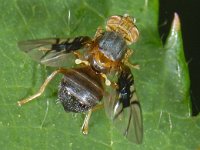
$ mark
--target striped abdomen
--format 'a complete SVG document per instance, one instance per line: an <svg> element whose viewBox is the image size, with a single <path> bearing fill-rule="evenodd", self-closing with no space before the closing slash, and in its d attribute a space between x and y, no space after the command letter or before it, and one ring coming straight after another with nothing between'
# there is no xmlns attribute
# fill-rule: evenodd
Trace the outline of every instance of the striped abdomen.
<svg viewBox="0 0 200 150"><path fill-rule="evenodd" d="M99 103L103 96L103 86L101 80L102 80L100 75L96 74L90 67L81 67L83 68L79 68L71 69L65 73L63 78L60 84L59 89L58 96L65 110L65 111L76 112L83 112L88 110L94 106Z"/></svg>

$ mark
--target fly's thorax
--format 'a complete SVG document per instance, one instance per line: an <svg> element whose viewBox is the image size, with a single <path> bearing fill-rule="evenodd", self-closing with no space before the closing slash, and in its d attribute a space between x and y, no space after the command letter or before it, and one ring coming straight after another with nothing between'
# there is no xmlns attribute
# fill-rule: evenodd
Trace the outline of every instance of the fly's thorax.
<svg viewBox="0 0 200 150"><path fill-rule="evenodd" d="M113 32L105 32L99 37L95 40L93 45L91 49L90 55L88 58L89 61L92 68L98 72L105 73L107 73L111 71L111 70L115 70L118 68L121 61L124 57L125 54L127 50L127 46L125 40L120 35L120 34Z"/></svg>
<svg viewBox="0 0 200 150"><path fill-rule="evenodd" d="M81 68L71 69L67 72L65 74L60 84L59 89L58 95L59 99L63 106L66 111L73 112L83 112L87 111L99 103L103 96L103 89L101 76L97 74L89 67L83 67Z"/></svg>
<svg viewBox="0 0 200 150"><path fill-rule="evenodd" d="M98 40L99 46L99 50L109 59L113 61L120 61L124 56L127 50L127 46L125 41L123 37L118 33L116 32L114 32L110 31L112 32L107 32L103 33L103 34Z"/></svg>

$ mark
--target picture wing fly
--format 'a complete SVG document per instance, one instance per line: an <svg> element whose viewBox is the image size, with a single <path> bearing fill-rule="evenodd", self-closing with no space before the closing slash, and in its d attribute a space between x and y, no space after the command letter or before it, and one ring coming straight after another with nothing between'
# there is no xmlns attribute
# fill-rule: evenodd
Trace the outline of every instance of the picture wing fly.
<svg viewBox="0 0 200 150"><path fill-rule="evenodd" d="M142 116L141 107L136 95L136 91L134 85L134 81L133 76L130 69L129 68L125 66L123 70L119 75L119 77L117 82L118 88L114 89L110 87L109 92L111 92L108 97L104 100L104 105L106 112L107 116L112 120L114 125L126 138L132 142L138 143L138 144L142 143L143 135L143 127Z"/></svg>
<svg viewBox="0 0 200 150"><path fill-rule="evenodd" d="M67 67L68 66L70 67L74 64L75 56L72 52L76 51L80 51L87 47L87 44L91 42L91 39L87 36L81 36L73 39L62 39L58 38L46 39L36 40L22 41L18 43L19 48L23 51L25 52L38 62L47 66L61 67L63 66Z"/></svg>

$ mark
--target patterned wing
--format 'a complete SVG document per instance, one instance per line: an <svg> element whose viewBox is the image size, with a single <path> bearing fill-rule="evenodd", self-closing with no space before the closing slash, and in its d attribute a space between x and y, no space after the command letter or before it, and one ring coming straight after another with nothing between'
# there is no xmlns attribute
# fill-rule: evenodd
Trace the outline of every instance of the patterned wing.
<svg viewBox="0 0 200 150"><path fill-rule="evenodd" d="M136 91L134 85L134 79L130 69L126 66L125 66L119 76L117 83L117 89L114 89L110 87L108 87L109 93L110 91L109 96L106 97L109 99L104 99L104 104L106 112L106 113L111 120L112 120L114 125L126 138L132 142L138 143L138 144L142 143L143 135L143 128L142 115L141 108L140 104L136 95Z"/></svg>
<svg viewBox="0 0 200 150"><path fill-rule="evenodd" d="M91 42L91 39L87 36L82 36L72 39L62 39L58 38L46 39L35 40L23 41L19 42L18 45L21 50L25 52L38 62L47 66L52 66L57 67L68 66L70 67L74 64L75 56L72 52L76 51L80 51L87 47L87 44Z"/></svg>

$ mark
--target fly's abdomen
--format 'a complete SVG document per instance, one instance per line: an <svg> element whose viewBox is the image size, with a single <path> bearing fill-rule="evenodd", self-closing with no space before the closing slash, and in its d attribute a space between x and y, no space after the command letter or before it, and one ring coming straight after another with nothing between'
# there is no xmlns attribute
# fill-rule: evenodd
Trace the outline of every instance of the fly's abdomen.
<svg viewBox="0 0 200 150"><path fill-rule="evenodd" d="M99 103L103 96L103 88L101 80L101 76L97 74L89 67L81 67L83 68L70 69L64 76L60 84L59 89L58 96L65 110L65 111L72 112L84 112L90 109Z"/></svg>

